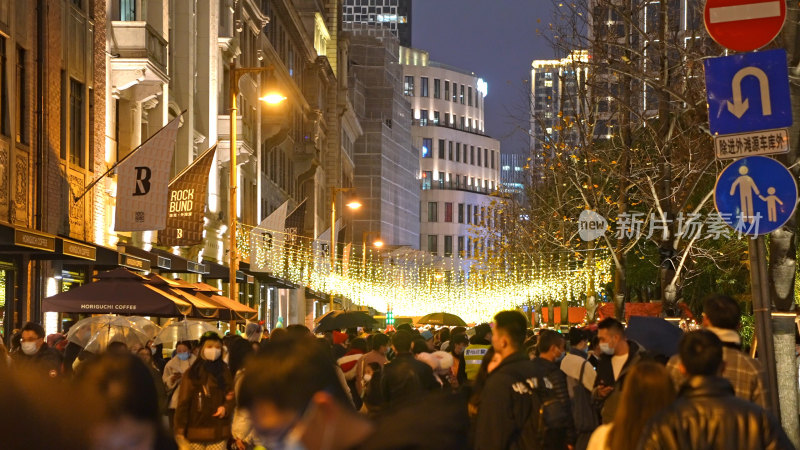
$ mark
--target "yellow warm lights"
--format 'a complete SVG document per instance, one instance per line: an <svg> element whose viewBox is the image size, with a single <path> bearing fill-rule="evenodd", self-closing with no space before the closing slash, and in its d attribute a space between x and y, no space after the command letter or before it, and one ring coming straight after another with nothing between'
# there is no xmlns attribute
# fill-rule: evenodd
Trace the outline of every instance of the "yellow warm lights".
<svg viewBox="0 0 800 450"><path fill-rule="evenodd" d="M541 306L566 300L572 304L580 304L588 293L611 281L611 262L607 251L597 249L592 258L583 259L580 254L544 255L535 261L521 255L510 256L502 261L466 260L451 257L435 263L429 254L417 251L406 252L366 249L368 253L364 259L346 256L335 263L342 268L332 272L330 257L326 254L327 244L294 235L260 229L252 233L252 228L244 229L241 225L237 231L237 247L244 260L251 259L251 268L269 271L275 276L322 293L349 298L353 303L369 306L384 313L390 304L395 316L417 316L442 310L458 315L468 322L489 322L497 311L529 305ZM462 269L468 264L472 265L468 272Z"/></svg>

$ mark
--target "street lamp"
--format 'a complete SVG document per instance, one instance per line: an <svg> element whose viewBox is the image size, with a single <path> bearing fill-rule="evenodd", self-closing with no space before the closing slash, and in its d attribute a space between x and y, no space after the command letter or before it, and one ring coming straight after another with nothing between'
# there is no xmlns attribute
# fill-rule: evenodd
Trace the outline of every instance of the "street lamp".
<svg viewBox="0 0 800 450"><path fill-rule="evenodd" d="M338 188L334 186L331 190L331 234L330 257L331 274L335 273L336 251L336 232L335 228L336 218L336 194L342 192L354 191L356 189L352 187ZM353 210L359 209L362 205L357 199L350 199L346 205L349 208ZM334 311L334 295L331 291L330 298L330 311Z"/></svg>
<svg viewBox="0 0 800 450"><path fill-rule="evenodd" d="M238 250L236 241L237 227L237 197L238 181L237 158L237 117L238 113L237 98L239 91L238 82L242 75L250 74L273 73L274 65L259 67L236 68L235 64L231 70L230 89L231 101L230 124L230 173L229 228L230 237L229 248L229 293L231 298L238 302L238 285L235 274L238 270ZM268 91L258 99L268 104L277 105L287 98L275 91Z"/></svg>
<svg viewBox="0 0 800 450"><path fill-rule="evenodd" d="M364 277L366 273L366 262L367 240L368 236L377 232L369 231L363 231L362 234L362 277ZM377 248L381 248L384 244L382 240L378 237L371 245Z"/></svg>

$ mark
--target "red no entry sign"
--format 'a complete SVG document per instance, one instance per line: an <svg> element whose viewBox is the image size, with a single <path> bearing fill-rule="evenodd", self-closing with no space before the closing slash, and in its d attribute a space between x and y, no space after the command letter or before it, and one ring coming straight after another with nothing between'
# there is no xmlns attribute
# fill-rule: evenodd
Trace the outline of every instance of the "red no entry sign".
<svg viewBox="0 0 800 450"><path fill-rule="evenodd" d="M704 19L706 28L712 38L725 48L738 51L751 51L762 47L769 43L777 36L784 24L786 15L785 0L707 0L704 12Z"/></svg>

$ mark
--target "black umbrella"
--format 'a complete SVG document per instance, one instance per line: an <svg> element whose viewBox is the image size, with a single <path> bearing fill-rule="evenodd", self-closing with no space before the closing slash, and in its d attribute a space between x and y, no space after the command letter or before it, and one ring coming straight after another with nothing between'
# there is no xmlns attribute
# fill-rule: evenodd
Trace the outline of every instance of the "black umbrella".
<svg viewBox="0 0 800 450"><path fill-rule="evenodd" d="M321 332L359 327L368 327L375 324L374 319L364 312L358 311L345 311L335 310L327 313L320 317L316 320L317 324L314 332Z"/></svg>
<svg viewBox="0 0 800 450"><path fill-rule="evenodd" d="M458 316L450 313L442 312L436 312L438 313L433 313L423 316L416 324L426 324L444 326L466 326L465 321Z"/></svg>
<svg viewBox="0 0 800 450"><path fill-rule="evenodd" d="M628 327L626 331L626 337L639 343L647 350L653 353L663 355L668 357L678 353L678 345L683 333L681 329L662 318L642 316L630 316L628 323Z"/></svg>

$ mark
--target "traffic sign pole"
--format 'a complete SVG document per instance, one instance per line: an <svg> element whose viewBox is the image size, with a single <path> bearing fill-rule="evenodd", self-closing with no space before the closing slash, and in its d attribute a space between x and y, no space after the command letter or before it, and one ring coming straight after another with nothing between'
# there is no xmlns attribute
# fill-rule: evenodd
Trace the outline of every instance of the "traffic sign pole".
<svg viewBox="0 0 800 450"><path fill-rule="evenodd" d="M765 243L762 234L753 239L749 239L749 248L751 291L754 317L758 357L766 373L765 385L768 407L776 417L780 418L780 413L777 383L777 372L771 314L771 304L769 295Z"/></svg>

